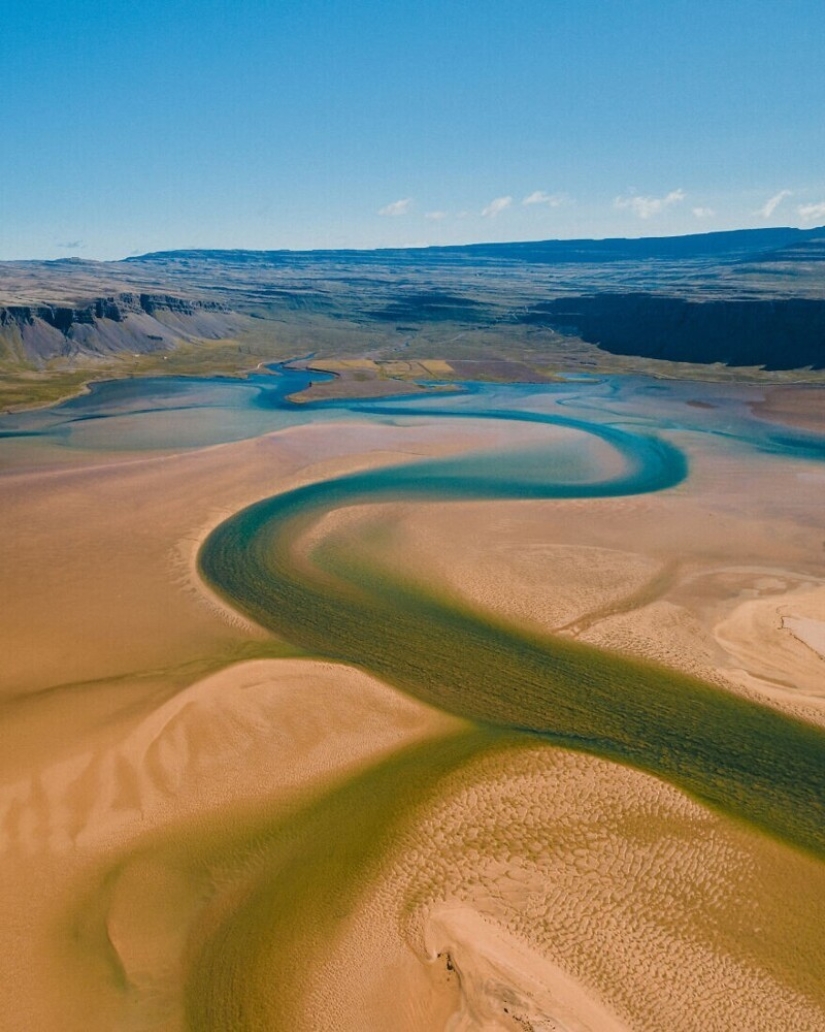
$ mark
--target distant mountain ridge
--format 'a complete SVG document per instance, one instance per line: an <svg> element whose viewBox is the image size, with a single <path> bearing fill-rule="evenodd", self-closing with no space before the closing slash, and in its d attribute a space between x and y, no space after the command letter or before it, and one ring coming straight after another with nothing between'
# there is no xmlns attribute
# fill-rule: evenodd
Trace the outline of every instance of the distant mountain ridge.
<svg viewBox="0 0 825 1032"><path fill-rule="evenodd" d="M825 226L806 230L789 227L723 231L666 237L555 240L447 245L405 248L289 250L193 249L154 252L122 259L126 263L202 260L225 262L229 264L266 263L278 264L311 259L353 259L368 262L373 259L383 261L393 258L435 259L488 258L493 260L538 263L610 262L650 258L679 259L768 255L776 251L799 248L816 241L825 252Z"/></svg>
<svg viewBox="0 0 825 1032"><path fill-rule="evenodd" d="M363 348L395 356L416 337L430 335L432 353L449 359L453 344L471 330L485 354L510 355L520 347L540 361L541 344L569 335L613 353L670 360L783 369L825 369L825 228L772 227L664 237L555 240L362 250L271 251L199 249L154 252L109 263L74 259L0 264L0 362L7 368L44 369L53 358L71 364L112 355L172 350L183 343L231 338L255 319L256 330L300 341L296 355L317 349L319 340L339 341L341 349Z"/></svg>

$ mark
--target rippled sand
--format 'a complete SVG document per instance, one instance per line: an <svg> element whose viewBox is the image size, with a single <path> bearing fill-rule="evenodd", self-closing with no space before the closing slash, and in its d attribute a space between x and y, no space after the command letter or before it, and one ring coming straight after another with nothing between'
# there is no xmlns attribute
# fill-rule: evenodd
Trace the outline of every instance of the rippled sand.
<svg viewBox="0 0 825 1032"><path fill-rule="evenodd" d="M464 740L466 725L406 698L357 670L296 656L232 614L202 587L193 568L198 541L225 516L264 494L347 469L496 441L502 430L482 423L379 428L353 424L302 427L266 438L175 455L51 457L41 449L34 469L19 460L3 475L0 712L0 895L0 1027L8 1031L212 1028L195 998L219 977L265 1001L242 1028L421 1030L807 1030L825 1027L825 864L706 809L656 778L590 756L491 736ZM825 572L821 525L822 467L738 454L693 440L693 477L674 491L629 499L358 507L313 532L348 536L353 547L509 619L657 659L821 722L824 717L819 639ZM376 852L360 841L350 866L322 873L347 834L321 850L304 880L283 843L312 841L312 824L347 829L347 785L405 782L453 742L463 762L445 761ZM293 898L307 908L290 916L291 956L280 958L263 919ZM282 998L260 988L282 966L293 974ZM331 882L319 896L312 876ZM338 809L323 802L340 790Z"/></svg>
<svg viewBox="0 0 825 1032"><path fill-rule="evenodd" d="M643 656L726 685L817 722L825 720L821 627L825 626L825 556L821 510L825 481L822 465L756 455L746 458L705 451L698 453L691 478L675 490L636 498L561 501L552 505L529 502L464 503L387 509L385 519L393 534L393 554L412 574L425 568L457 594L503 617L601 646Z"/></svg>

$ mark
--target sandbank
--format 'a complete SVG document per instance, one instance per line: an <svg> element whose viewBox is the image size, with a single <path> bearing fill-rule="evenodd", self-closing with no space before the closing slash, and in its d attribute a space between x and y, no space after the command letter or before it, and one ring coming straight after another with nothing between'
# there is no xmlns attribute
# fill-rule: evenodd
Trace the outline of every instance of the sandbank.
<svg viewBox="0 0 825 1032"><path fill-rule="evenodd" d="M817 465L754 454L725 455L711 444L695 454L693 476L673 490L635 497L539 502L460 502L447 505L386 506L383 537L365 530L363 547L380 540L385 554L410 577L448 591L504 619L653 660L728 687L819 723L825 720L822 691L825 663L807 639L819 641L815 625L794 620L822 620L821 601L825 587L825 555L822 551L821 504L825 476ZM382 519L374 506L370 516L374 526Z"/></svg>
<svg viewBox="0 0 825 1032"><path fill-rule="evenodd" d="M407 748L446 740L463 726L355 670L296 656L205 589L194 566L199 543L226 515L272 492L367 466L507 442L529 445L548 429L418 420L401 427L329 422L197 451L49 461L44 451L29 469L21 456L2 478L0 644L8 660L0 677L0 868L4 921L0 933L1 1023L8 1032L187 1029L186 988L203 955L220 951L224 933L244 938L239 916L254 910L255 892L277 880L266 865L272 825L291 831L318 799ZM403 815L377 869L352 874L352 900L331 916L329 936L289 962L301 969L299 1020L283 1011L286 1027L331 1030L564 1029L568 1032L806 1030L825 1025L821 956L825 953L825 865L705 808L653 777L583 754L503 740L492 743ZM822 718L816 643L825 572L821 549L822 475L808 465L691 443L696 473L676 489L653 496L579 501L370 505L333 513L301 541L305 555L331 534L397 571L512 621L658 660L817 721Z"/></svg>
<svg viewBox="0 0 825 1032"><path fill-rule="evenodd" d="M819 957L823 946L825 869L819 862L711 812L659 780L603 760L562 750L521 746L494 750L473 760L443 783L438 799L412 814L377 878L339 927L307 985L302 1025L315 1028L318 1014L334 1032L434 1029L565 1029L569 1032L678 1029L690 1032L801 1030L820 1027L825 1009Z"/></svg>
<svg viewBox="0 0 825 1032"><path fill-rule="evenodd" d="M211 596L197 576L194 557L205 534L230 513L263 496L311 480L374 465L495 443L502 429L484 421L447 429L423 421L418 426L374 429L355 422L301 427L262 438L193 451L140 455L68 454L36 444L28 467L24 448L4 474L0 542L6 590L0 600L2 747L0 754L0 861L4 882L3 981L12 988L2 1007L3 1028L110 1028L126 1001L105 988L112 969L131 980L131 953L152 950L131 940L151 941L123 923L130 908L112 897L113 872L133 868L130 858L150 834L173 844L187 825L224 811L230 823L261 806L284 806L408 741L443 732L455 723L347 668L268 658L290 651ZM95 919L90 948L74 957L65 924L77 898ZM179 895L184 912L193 887L148 863L163 900ZM133 922L146 905L146 878L129 876L135 886ZM116 953L98 943L101 927ZM120 913L115 929L107 914Z"/></svg>
<svg viewBox="0 0 825 1032"><path fill-rule="evenodd" d="M825 431L825 386L776 386L766 389L762 400L751 403L750 409L754 415L764 420L817 431Z"/></svg>
<svg viewBox="0 0 825 1032"><path fill-rule="evenodd" d="M230 837L269 822L341 779L405 745L452 730L460 723L401 695L357 670L311 660L285 659L239 663L186 688L139 719L78 741L70 754L26 770L19 759L16 780L6 780L0 790L0 873L3 879L3 1028L107 1029L127 1020L136 1028L173 1027L159 1021L160 1012L179 1013L183 957L193 923L215 891L206 857L220 842L222 826ZM120 988L100 975L107 967L119 973Z"/></svg>

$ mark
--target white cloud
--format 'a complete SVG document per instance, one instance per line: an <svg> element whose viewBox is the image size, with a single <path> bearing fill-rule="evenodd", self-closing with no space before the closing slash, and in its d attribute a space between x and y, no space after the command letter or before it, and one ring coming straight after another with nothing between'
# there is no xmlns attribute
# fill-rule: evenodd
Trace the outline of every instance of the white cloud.
<svg viewBox="0 0 825 1032"><path fill-rule="evenodd" d="M500 213L508 208L512 205L513 199L511 196L504 196L492 200L481 212L482 217L495 217Z"/></svg>
<svg viewBox="0 0 825 1032"><path fill-rule="evenodd" d="M686 194L681 188L672 191L662 198L646 197L638 195L633 195L625 197L616 197L614 201L614 207L621 209L629 209L640 218L647 219L673 204L685 200Z"/></svg>
<svg viewBox="0 0 825 1032"><path fill-rule="evenodd" d="M412 203L412 198L407 197L393 202L379 209L378 214L382 216L400 216L408 214Z"/></svg>
<svg viewBox="0 0 825 1032"><path fill-rule="evenodd" d="M715 210L708 207L694 207L692 210L693 215L698 219L704 219L713 217L716 214Z"/></svg>
<svg viewBox="0 0 825 1032"><path fill-rule="evenodd" d="M437 210L425 213L425 218L432 221L440 221L448 217L448 212L444 211Z"/></svg>
<svg viewBox="0 0 825 1032"><path fill-rule="evenodd" d="M792 190L784 189L771 197L757 213L764 219L770 219L776 209L784 199L792 195Z"/></svg>
<svg viewBox="0 0 825 1032"><path fill-rule="evenodd" d="M524 198L521 203L526 206L540 204L545 204L554 208L563 205L568 199L565 194L549 194L545 191L537 190Z"/></svg>
<svg viewBox="0 0 825 1032"><path fill-rule="evenodd" d="M798 213L803 220L815 222L821 220L825 220L825 201L803 205L799 205L797 209Z"/></svg>

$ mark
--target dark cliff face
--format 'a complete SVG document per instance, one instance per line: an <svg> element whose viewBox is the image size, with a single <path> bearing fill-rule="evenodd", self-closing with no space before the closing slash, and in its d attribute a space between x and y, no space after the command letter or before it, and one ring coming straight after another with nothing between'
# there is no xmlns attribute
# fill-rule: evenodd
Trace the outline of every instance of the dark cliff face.
<svg viewBox="0 0 825 1032"><path fill-rule="evenodd" d="M168 295L123 293L113 296L95 299L82 307L68 307L47 305L39 306L8 306L0 309L0 325L5 326L13 324L32 325L35 319L39 319L67 336L70 332L74 324L93 325L98 320L105 319L122 323L129 314L143 313L153 315L158 312L171 312L190 315L200 311L216 312L229 310L226 306L216 302L194 301Z"/></svg>
<svg viewBox="0 0 825 1032"><path fill-rule="evenodd" d="M769 370L811 367L825 369L825 301L807 299L694 301L646 294L629 293L560 298L533 306L523 318L526 322L574 333L612 353L697 363L722 363L733 366L763 366Z"/></svg>
<svg viewBox="0 0 825 1032"><path fill-rule="evenodd" d="M168 294L126 293L93 299L86 304L73 306L41 305L9 305L0 309L0 345L5 343L7 352L35 364L56 357L91 356L127 351L138 353L172 348L182 341L199 337L213 339L229 335L239 318L222 303L181 298Z"/></svg>
<svg viewBox="0 0 825 1032"><path fill-rule="evenodd" d="M198 250L157 253L111 263L80 261L0 263L0 360L7 365L41 365L58 356L70 362L91 356L172 349L181 342L234 336L249 317L288 326L302 349L316 332L339 338L342 325L374 334L431 332L436 350L452 351L448 335L440 345L435 331L451 334L457 324L486 335L478 347L507 348L508 326L543 326L576 334L608 351L635 356L780 369L825 366L823 355L823 307L825 298L825 226L814 229L768 228L664 238L542 241L366 251L263 252Z"/></svg>

